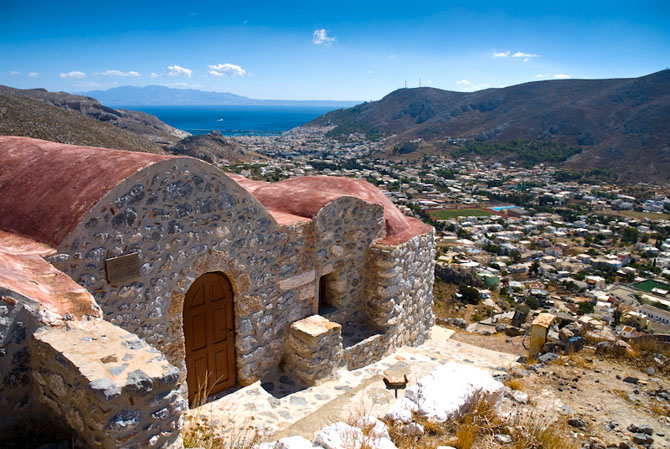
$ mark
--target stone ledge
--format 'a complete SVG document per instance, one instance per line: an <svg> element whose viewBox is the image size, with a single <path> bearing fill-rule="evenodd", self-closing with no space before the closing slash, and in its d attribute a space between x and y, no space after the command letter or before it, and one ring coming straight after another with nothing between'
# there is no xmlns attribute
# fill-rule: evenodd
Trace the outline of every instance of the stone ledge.
<svg viewBox="0 0 670 449"><path fill-rule="evenodd" d="M89 448L145 447L148 440L153 446L169 448L180 447L181 414L187 407L186 401L178 393L179 371L167 362L164 356L134 335L105 321L76 322L77 327L42 328L36 332L30 342L33 359L32 375L35 382L36 398L75 431Z"/></svg>
<svg viewBox="0 0 670 449"><path fill-rule="evenodd" d="M105 379L121 388L134 384L133 372L140 369L144 377L159 379L163 383L171 383L177 380L179 375L178 370L169 364L163 355L136 336L106 321L100 320L92 320L87 322L78 322L78 327L46 328L35 333L34 340L48 345L61 354L63 358L81 370L81 374L90 382Z"/></svg>
<svg viewBox="0 0 670 449"><path fill-rule="evenodd" d="M284 291L293 289L304 285L314 281L316 277L315 270L311 270L279 281L279 287Z"/></svg>
<svg viewBox="0 0 670 449"><path fill-rule="evenodd" d="M323 336L330 335L341 332L341 325L337 323L330 321L319 315L314 315L295 322L289 328L292 335L306 342L318 342Z"/></svg>

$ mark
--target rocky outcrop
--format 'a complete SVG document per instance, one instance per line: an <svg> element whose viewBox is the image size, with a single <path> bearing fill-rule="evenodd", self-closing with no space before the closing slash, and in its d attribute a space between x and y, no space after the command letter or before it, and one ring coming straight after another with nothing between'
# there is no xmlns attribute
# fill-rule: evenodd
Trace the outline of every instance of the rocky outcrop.
<svg viewBox="0 0 670 449"><path fill-rule="evenodd" d="M249 162L255 158L260 158L264 157L257 153L247 150L233 140L224 136L220 132L214 131L210 133L187 137L174 144L169 150L176 154L194 157L216 165L224 164L235 164L245 162Z"/></svg>

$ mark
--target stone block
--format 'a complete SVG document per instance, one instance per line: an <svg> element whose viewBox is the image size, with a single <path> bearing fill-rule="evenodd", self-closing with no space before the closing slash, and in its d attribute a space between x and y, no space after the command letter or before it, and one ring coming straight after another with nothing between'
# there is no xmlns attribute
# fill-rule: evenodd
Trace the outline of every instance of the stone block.
<svg viewBox="0 0 670 449"><path fill-rule="evenodd" d="M285 364L291 373L306 384L313 385L330 376L334 370L343 363L343 354L341 332L341 325L330 321L318 315L314 315L294 323L290 326L285 352Z"/></svg>
<svg viewBox="0 0 670 449"><path fill-rule="evenodd" d="M315 270L310 270L294 276L279 281L279 285L280 289L285 291L293 289L309 283L315 281Z"/></svg>
<svg viewBox="0 0 670 449"><path fill-rule="evenodd" d="M337 323L330 321L319 315L314 315L295 322L289 328L292 335L309 344L314 344L324 336L333 335L341 332L341 325Z"/></svg>

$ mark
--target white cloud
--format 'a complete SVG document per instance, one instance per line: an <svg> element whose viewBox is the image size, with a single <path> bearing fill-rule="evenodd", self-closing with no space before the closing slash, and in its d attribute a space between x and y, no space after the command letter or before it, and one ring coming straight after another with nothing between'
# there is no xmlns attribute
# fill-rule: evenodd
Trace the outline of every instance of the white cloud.
<svg viewBox="0 0 670 449"><path fill-rule="evenodd" d="M508 50L509 51L499 52L493 52L493 58L505 58L509 56L511 52Z"/></svg>
<svg viewBox="0 0 670 449"><path fill-rule="evenodd" d="M388 59L394 59L398 56L397 55L393 53L394 54L389 54L388 57Z"/></svg>
<svg viewBox="0 0 670 449"><path fill-rule="evenodd" d="M78 71L72 71L68 73L60 73L59 77L62 78L78 78L76 79L86 78L86 74L84 72Z"/></svg>
<svg viewBox="0 0 670 449"><path fill-rule="evenodd" d="M315 29L313 33L313 37L312 42L317 45L323 44L327 46L332 44L336 39L335 37L331 37L327 35L327 30L323 29Z"/></svg>
<svg viewBox="0 0 670 449"><path fill-rule="evenodd" d="M159 75L157 73L153 72L150 75L151 78L157 78Z"/></svg>
<svg viewBox="0 0 670 449"><path fill-rule="evenodd" d="M20 75L20 72L18 71L11 71L9 75L11 76L15 76Z"/></svg>
<svg viewBox="0 0 670 449"><path fill-rule="evenodd" d="M139 72L135 71L124 72L117 70L108 70L106 71L101 73L101 75L106 76L110 76L129 77L138 77L142 75Z"/></svg>
<svg viewBox="0 0 670 449"><path fill-rule="evenodd" d="M546 77L546 75L541 74L537 74L536 77L537 79L541 79Z"/></svg>
<svg viewBox="0 0 670 449"><path fill-rule="evenodd" d="M535 54L518 51L512 54L508 49L507 51L494 51L492 55L493 58L505 58L510 57L518 59L523 59L524 62L528 62L530 59L539 57L539 55Z"/></svg>
<svg viewBox="0 0 670 449"><path fill-rule="evenodd" d="M39 76L39 73L35 72L29 72L27 76L33 78L35 78Z"/></svg>
<svg viewBox="0 0 670 449"><path fill-rule="evenodd" d="M470 92L489 88L492 86L488 83L476 84L468 80L463 79L456 82L457 85L462 86L461 88L463 91L467 91Z"/></svg>
<svg viewBox="0 0 670 449"><path fill-rule="evenodd" d="M523 59L524 62L528 62L531 58L535 58L539 57L539 55L530 53L527 53L518 51L513 54L512 55L513 58Z"/></svg>
<svg viewBox="0 0 670 449"><path fill-rule="evenodd" d="M571 77L570 75L566 74L554 74L552 77L552 78L557 79L570 79Z"/></svg>
<svg viewBox="0 0 670 449"><path fill-rule="evenodd" d="M427 85L431 85L433 84L432 80L426 80L425 83Z"/></svg>
<svg viewBox="0 0 670 449"><path fill-rule="evenodd" d="M170 65L172 66L168 66L168 70L167 75L173 77L189 77L189 79L192 75L192 70L176 65Z"/></svg>
<svg viewBox="0 0 670 449"><path fill-rule="evenodd" d="M222 63L224 64L208 65L208 74L215 76L241 76L245 74L246 70L241 67L241 66L229 63Z"/></svg>

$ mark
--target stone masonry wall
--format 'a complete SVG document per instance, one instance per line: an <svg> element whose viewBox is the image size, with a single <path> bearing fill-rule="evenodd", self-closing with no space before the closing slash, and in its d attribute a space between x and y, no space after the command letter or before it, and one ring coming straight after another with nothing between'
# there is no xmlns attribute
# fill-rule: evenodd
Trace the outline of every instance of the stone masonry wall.
<svg viewBox="0 0 670 449"><path fill-rule="evenodd" d="M316 285L315 261L317 252L314 223L306 220L281 227L257 200L219 170L203 162L188 157L160 162L139 172L111 190L90 212L50 259L52 263L90 291L101 307L107 320L138 335L163 352L171 363L180 368L183 382L185 378L183 327L183 301L188 288L198 276L208 272L221 272L229 278L234 290L237 379L243 385L248 385L279 365L283 352L286 333L291 323L313 314ZM104 259L132 252L139 253L141 277L121 284L108 284Z"/></svg>
<svg viewBox="0 0 670 449"><path fill-rule="evenodd" d="M390 339L390 334L375 334L343 350L344 360L348 370L353 370L361 368L380 360L397 349L389 345Z"/></svg>
<svg viewBox="0 0 670 449"><path fill-rule="evenodd" d="M144 448L148 447L177 448L183 446L180 434L182 423L181 415L188 405L178 392L179 371L158 351L131 334L104 320L75 323L76 327L57 327L40 329L31 339L30 348L33 359L32 375L36 389L35 402L41 404L41 412L52 411L60 422L65 422L91 448Z"/></svg>
<svg viewBox="0 0 670 449"><path fill-rule="evenodd" d="M350 197L342 197L324 206L312 221L302 221L280 226L263 206L249 193L213 166L192 158L179 158L159 162L134 174L111 190L86 216L49 261L91 292L102 309L105 319L137 335L166 355L167 359L180 370L183 396L186 388L185 353L183 331L183 302L188 289L198 276L208 272L219 272L227 276L233 286L234 294L237 382L246 386L279 366L284 353L286 337L290 324L317 312L319 276L334 272L332 290L339 313L328 318L346 326L370 321L383 331L392 327L379 311L388 306L389 300L412 303L406 294L399 296L390 293L378 282L375 266L378 254L392 249L370 247L373 241L385 236L383 207ZM106 278L105 259L134 252L139 253L140 277L127 282L111 285ZM413 274L413 267L403 258L418 246L404 243L403 255L392 259ZM396 339L393 344L419 340L423 325ZM369 307L369 291L380 297ZM371 321L365 316L371 311L377 313ZM422 310L417 304L411 310Z"/></svg>
<svg viewBox="0 0 670 449"><path fill-rule="evenodd" d="M369 263L372 268L370 288L367 294L366 315L375 327L384 331L388 340L386 347L389 353L405 344L418 345L426 340L434 323L434 316L432 310L435 257L434 229L428 233L416 236L401 245L393 246L374 244L371 249Z"/></svg>
<svg viewBox="0 0 670 449"><path fill-rule="evenodd" d="M2 410L0 421L0 435L4 429L21 423L32 414L32 401L31 356L28 345L30 335L42 324L40 318L38 304L4 288L0 288L0 410Z"/></svg>
<svg viewBox="0 0 670 449"><path fill-rule="evenodd" d="M327 204L315 217L318 250L316 262L318 277L333 272L333 281L329 286L330 303L339 310L327 318L345 326L354 325L364 322L363 307L365 300L367 273L366 263L370 246L374 240L385 236L385 223L383 217L383 207L376 204L370 204L354 197L342 197Z"/></svg>

